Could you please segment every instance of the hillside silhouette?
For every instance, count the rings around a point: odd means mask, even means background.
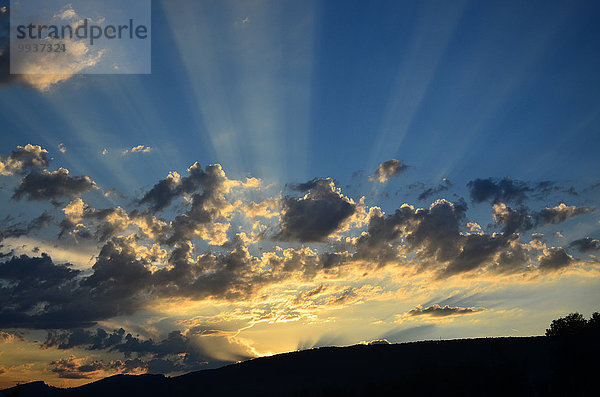
[[[598,378],[600,343],[596,336],[587,335],[548,337],[489,338],[387,344],[358,345],[347,347],[326,347],[259,358],[217,369],[199,371],[176,377],[166,377],[162,375],[118,375],[75,388],[62,389],[35,382],[0,391],[0,396],[49,396],[229,396],[272,396],[281,395],[304,396],[350,396],[395,395],[446,396],[450,395],[535,396],[600,396],[600,388]]]

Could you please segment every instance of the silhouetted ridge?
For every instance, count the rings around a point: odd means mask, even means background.
[[[390,345],[359,345],[347,347],[328,347],[264,357],[217,369],[200,371],[172,378],[156,375],[117,375],[73,389],[56,389],[39,382],[27,384],[0,392],[0,396],[136,396],[271,396],[280,395],[311,396],[334,395],[344,396],[403,395],[436,396],[444,395],[549,396],[600,396],[600,389],[596,380],[600,347],[598,338],[586,337],[564,338],[526,337],[522,338],[488,338],[482,339],[420,342]]]

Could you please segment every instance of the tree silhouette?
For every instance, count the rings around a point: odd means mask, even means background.
[[[596,312],[592,314],[589,320],[586,320],[582,314],[578,313],[572,313],[564,317],[552,321],[550,328],[546,329],[546,336],[571,336],[585,334],[597,334],[600,330],[600,313]]]
[[[600,313],[596,312],[594,312],[588,321],[587,326],[588,329],[591,335],[599,335],[600,333]]]

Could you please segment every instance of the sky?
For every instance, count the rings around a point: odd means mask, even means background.
[[[0,3],[0,388],[36,379],[58,386],[75,386],[118,373],[175,375],[261,356],[321,346],[495,336],[542,335],[552,319],[577,311],[588,317],[600,307],[600,216],[597,208],[600,189],[600,26],[598,1],[332,1],[152,0],[151,74],[85,74],[81,68],[66,74],[9,75],[8,40],[9,3]]]

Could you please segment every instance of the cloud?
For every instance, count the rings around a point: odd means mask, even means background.
[[[375,172],[374,176],[369,179],[372,181],[379,181],[380,183],[384,183],[390,179],[391,177],[399,175],[406,171],[409,166],[408,166],[401,161],[395,159],[391,159],[383,162],[378,167]]]
[[[141,145],[137,145],[139,146],[132,147],[131,149],[127,149],[123,151],[122,150],[122,155],[132,154],[139,153],[148,153],[152,151],[152,147]]]
[[[101,209],[96,209],[83,202],[82,198],[76,198],[63,208],[65,216],[60,224],[60,228],[59,239],[68,232],[74,236],[84,238],[95,238],[99,243],[107,240],[126,230],[130,226],[137,226],[139,234],[143,236],[152,237],[162,236],[165,232],[166,227],[166,223],[145,212],[134,210],[129,214],[120,207]],[[93,233],[89,230],[95,226],[95,230]]]
[[[561,202],[558,206],[551,208],[545,208],[540,211],[536,216],[537,223],[541,225],[550,224],[555,224],[563,222],[570,218],[590,213],[593,209],[586,207],[582,207],[568,206]]]
[[[153,252],[140,250],[132,241],[123,238],[105,243],[92,268],[93,273],[85,278],[80,270],[74,269],[68,264],[55,264],[49,256],[43,253],[40,257],[19,256],[0,263],[0,278],[3,282],[0,292],[0,297],[4,303],[0,311],[0,327],[39,329],[89,327],[98,321],[121,315],[132,314],[146,305],[149,296],[142,293],[146,290],[152,290],[154,280],[148,266]]]
[[[467,185],[470,191],[471,198],[475,204],[487,201],[495,203],[502,202],[510,202],[521,203],[528,198],[527,193],[534,191],[526,182],[506,178],[498,180],[493,178],[483,179],[478,178],[468,183]]]
[[[24,174],[33,170],[40,170],[44,169],[49,165],[50,161],[48,157],[48,152],[44,149],[37,145],[28,144],[24,146],[19,146],[7,156],[0,155],[0,175],[7,175]]]
[[[309,190],[305,197],[297,198],[288,196],[282,199],[282,212],[280,230],[273,238],[277,240],[287,241],[314,242],[323,241],[340,227],[343,222],[356,212],[356,205],[352,200],[342,195],[340,189],[336,188],[331,178],[313,180],[295,187],[296,190]]]
[[[14,257],[7,261],[0,263],[0,279],[4,282],[0,292],[0,297],[3,303],[0,309],[0,327],[19,328],[54,328],[69,327],[73,324],[80,324],[82,315],[90,310],[84,303],[88,300],[85,293],[79,293],[77,288],[80,271],[73,269],[68,265],[55,265],[49,256],[44,254],[37,258],[31,258],[25,255]]]
[[[443,178],[441,183],[438,186],[429,188],[420,193],[418,197],[418,200],[422,201],[426,200],[430,197],[440,193],[444,191],[447,191],[451,186],[452,188],[452,184],[447,178]]]
[[[105,54],[106,50],[102,49],[97,50],[92,46],[83,41],[70,41],[66,47],[66,51],[48,53],[43,57],[26,57],[14,59],[13,70],[21,74],[10,74],[10,58],[9,31],[10,23],[9,17],[10,11],[7,9],[0,12],[0,86],[13,83],[18,83],[45,92],[49,90],[55,85],[71,78],[75,75],[81,73],[97,64]],[[83,19],[73,11],[72,13],[55,15],[54,19],[64,20],[63,16],[69,16],[66,21],[76,27]],[[46,38],[41,40],[50,42],[51,38]],[[34,42],[39,43],[40,39]],[[52,20],[47,21],[52,24]]]
[[[208,165],[204,171],[201,165],[196,162],[187,170],[190,176],[182,177],[176,172],[172,172],[164,179],[160,181],[139,200],[139,204],[144,205],[148,204],[153,212],[158,212],[168,207],[175,198],[194,193],[202,188],[203,193],[197,196],[197,206],[201,205],[210,201],[214,202],[213,207],[223,205],[221,198],[223,193],[227,190],[226,183],[228,180],[221,166],[217,164],[213,165]]]
[[[98,186],[87,176],[71,176],[68,170],[64,168],[60,168],[56,171],[50,171],[44,170],[40,172],[34,172],[27,175],[20,181],[20,185],[16,188],[12,198],[18,200],[25,197],[29,200],[42,201],[62,198],[66,197],[70,198],[79,196],[93,189],[98,189]]]
[[[587,252],[600,251],[600,241],[589,237],[584,238],[580,239],[570,242],[569,246],[577,249],[583,253]]]
[[[409,311],[408,314],[412,316],[428,315],[434,317],[444,317],[449,316],[471,314],[486,310],[482,308],[474,308],[470,307],[466,308],[460,307],[451,307],[448,305],[442,306],[435,304],[431,306],[426,308],[419,306],[416,308]]]
[[[496,223],[503,226],[503,234],[506,236],[512,235],[513,233],[521,231],[522,232],[532,229],[534,225],[531,216],[527,214],[527,210],[523,208],[519,210],[515,210],[503,203],[497,203],[493,205],[493,216]]]
[[[558,270],[567,266],[574,261],[573,257],[567,254],[563,247],[552,247],[551,248],[545,249],[543,253],[539,258],[539,268],[543,271],[551,271]]]
[[[373,258],[388,259],[392,253],[390,243],[402,236],[406,243],[406,248],[417,253],[417,259],[429,261],[445,262],[455,257],[460,251],[460,237],[459,226],[464,220],[467,207],[463,200],[454,204],[444,199],[435,202],[427,209],[415,209],[411,206],[404,204],[391,215],[385,216],[380,211],[374,211],[370,214],[367,233],[358,238],[356,245],[356,253],[359,258]],[[377,252],[386,253],[383,257]]]
[[[77,347],[93,351],[101,350],[122,353],[126,360],[116,360],[106,364],[99,362],[95,365],[87,368],[108,369],[123,373],[132,372],[167,373],[186,372],[209,368],[223,364],[244,360],[255,357],[256,353],[233,336],[233,332],[214,330],[207,330],[200,327],[193,327],[183,333],[177,330],[171,331],[163,340],[144,339],[132,335],[121,328],[110,333],[101,328],[94,330],[78,329],[67,331],[50,331],[42,347],[47,348],[55,347],[62,350],[71,349]],[[86,372],[81,366],[77,365],[73,369],[78,369],[77,373]]]
[[[13,343],[18,341],[22,341],[25,340],[24,335],[21,331],[17,331],[7,332],[0,330],[0,344],[6,344]]]
[[[26,224],[20,223],[13,224],[9,224],[6,226],[0,226],[0,241],[6,238],[16,237],[16,238],[27,235],[32,232],[36,232],[43,228],[47,228],[55,217],[51,216],[46,210],[41,215],[33,219]],[[10,222],[11,217],[9,216],[3,220],[2,223],[6,223]]]
[[[92,378],[92,373],[107,369],[104,363],[100,361],[85,362],[85,358],[77,358],[74,356],[70,356],[67,358],[63,358],[50,362],[51,371],[57,374],[59,378],[72,379],[88,379]]]
[[[501,273],[513,273],[524,269],[524,266],[529,263],[531,259],[525,245],[516,240],[512,240],[508,244],[498,255],[496,259],[496,263],[490,268],[494,271]]]
[[[59,151],[63,154],[67,153],[68,150],[67,150],[66,146],[62,143],[61,142],[58,146]]]
[[[367,345],[371,346],[376,345],[388,345],[392,343],[387,340],[388,339],[376,339],[378,340],[373,340],[367,343]]]
[[[205,362],[236,360],[252,350],[232,334],[213,334],[218,327],[179,331],[153,339],[130,335],[124,331],[90,330],[100,324],[128,328],[129,316],[153,313],[164,305],[210,304],[246,306],[260,307],[245,316],[257,321],[289,321],[313,316],[318,309],[332,310],[385,295],[401,279],[415,277],[453,287],[462,279],[443,281],[450,276],[463,275],[470,280],[505,280],[515,274],[565,268],[577,262],[558,247],[548,248],[533,235],[534,242],[522,242],[520,233],[536,228],[537,214],[520,205],[513,208],[499,200],[491,208],[495,223],[482,229],[468,218],[466,201],[437,200],[424,209],[405,204],[390,212],[344,196],[331,178],[316,178],[304,183],[288,185],[287,197],[266,189],[254,178],[245,182],[229,179],[220,165],[201,166],[195,162],[184,177],[175,171],[143,193],[138,201],[109,208],[95,207],[76,196],[53,211],[65,213],[57,227],[62,236],[94,246],[94,256],[82,271],[67,264],[57,264],[47,254],[37,257],[3,254],[0,259],[0,321],[1,328],[63,329],[47,339],[46,346],[62,350],[79,348],[125,355],[123,360],[102,363],[104,371],[175,371],[205,368]],[[2,232],[13,237],[51,224],[50,211],[29,222],[18,222],[11,218],[4,219]],[[419,315],[468,314],[469,304],[435,300],[429,301]],[[87,359],[72,364],[57,361],[56,366],[67,376],[88,376],[101,365]],[[51,175],[44,162],[40,169],[24,166],[10,168],[27,175]],[[294,248],[280,248],[267,238],[302,244]],[[576,214],[577,208],[558,205],[558,213]],[[40,189],[45,197],[69,197]],[[433,303],[453,305],[437,308]],[[547,218],[561,220],[561,214]]]
[[[448,277],[453,275],[470,271],[482,266],[492,264],[496,254],[506,247],[509,241],[507,238],[502,235],[472,234],[465,237],[460,253],[454,258],[450,262],[440,275],[440,277]]]

